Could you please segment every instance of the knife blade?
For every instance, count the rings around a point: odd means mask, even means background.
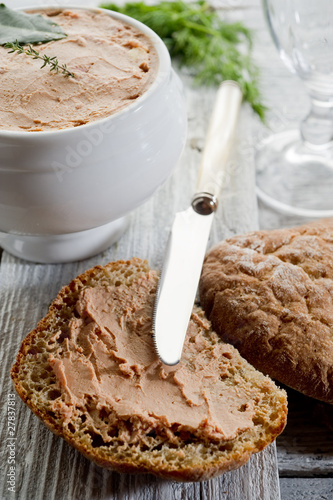
[[[236,82],[230,81],[225,81],[220,86],[217,92],[209,125],[198,178],[196,190],[189,208],[176,214],[169,237],[156,295],[153,318],[153,334],[157,353],[162,362],[167,365],[175,365],[180,361],[187,329],[194,303],[210,232],[217,205],[217,199],[224,182],[227,163],[237,122],[242,96],[240,88]]]

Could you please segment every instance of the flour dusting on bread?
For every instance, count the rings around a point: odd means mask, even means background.
[[[206,256],[199,288],[201,303],[216,332],[225,340],[234,344],[245,358],[254,366],[279,381],[305,394],[333,404],[333,220],[329,219],[290,229],[267,231],[258,231],[229,239],[215,246]]]

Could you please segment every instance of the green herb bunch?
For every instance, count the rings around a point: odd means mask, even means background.
[[[229,23],[221,19],[217,11],[210,6],[203,0],[187,3],[181,0],[169,1],[164,0],[154,5],[148,5],[143,2],[129,2],[122,6],[114,4],[103,4],[102,7],[128,15],[144,23],[157,33],[164,41],[172,57],[176,57],[179,61],[180,65],[193,68],[196,73],[195,81],[200,84],[218,84],[222,81],[230,79],[238,82],[242,90],[244,99],[248,101],[254,110],[263,121],[266,107],[262,104],[258,83],[259,73],[251,58],[252,32],[240,22]]]
[[[56,56],[50,57],[45,54],[42,55],[29,44],[27,47],[25,47],[16,41],[15,43],[9,42],[4,45],[5,48],[10,49],[9,53],[17,52],[19,54],[25,54],[29,56],[33,57],[33,59],[39,59],[43,61],[41,68],[43,68],[48,65],[50,67],[50,71],[54,71],[58,74],[60,69],[63,75],[69,77],[75,77],[74,73],[68,70],[67,65],[65,64],[60,65]]]

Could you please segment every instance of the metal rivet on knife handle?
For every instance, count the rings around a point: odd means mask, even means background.
[[[217,198],[209,193],[198,193],[193,197],[192,202],[192,207],[195,211],[196,212],[201,215],[208,215],[216,211],[218,204]]]

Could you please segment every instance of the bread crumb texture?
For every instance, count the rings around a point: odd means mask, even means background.
[[[245,361],[234,347],[221,341],[199,307],[194,308],[188,330],[181,363],[172,367],[164,366],[156,356],[152,333],[152,319],[158,276],[145,261],[134,258],[129,261],[119,261],[96,267],[81,275],[61,290],[46,316],[24,340],[11,373],[18,394],[52,431],[61,436],[86,456],[100,465],[119,472],[148,473],[179,481],[205,480],[243,465],[252,454],[263,449],[275,439],[285,426],[287,411],[286,395],[268,378]]]
[[[253,366],[277,380],[311,397],[333,404],[333,218],[290,229],[259,231],[228,239],[214,247],[206,256],[199,288],[201,303],[216,332],[226,341],[232,343]]]

